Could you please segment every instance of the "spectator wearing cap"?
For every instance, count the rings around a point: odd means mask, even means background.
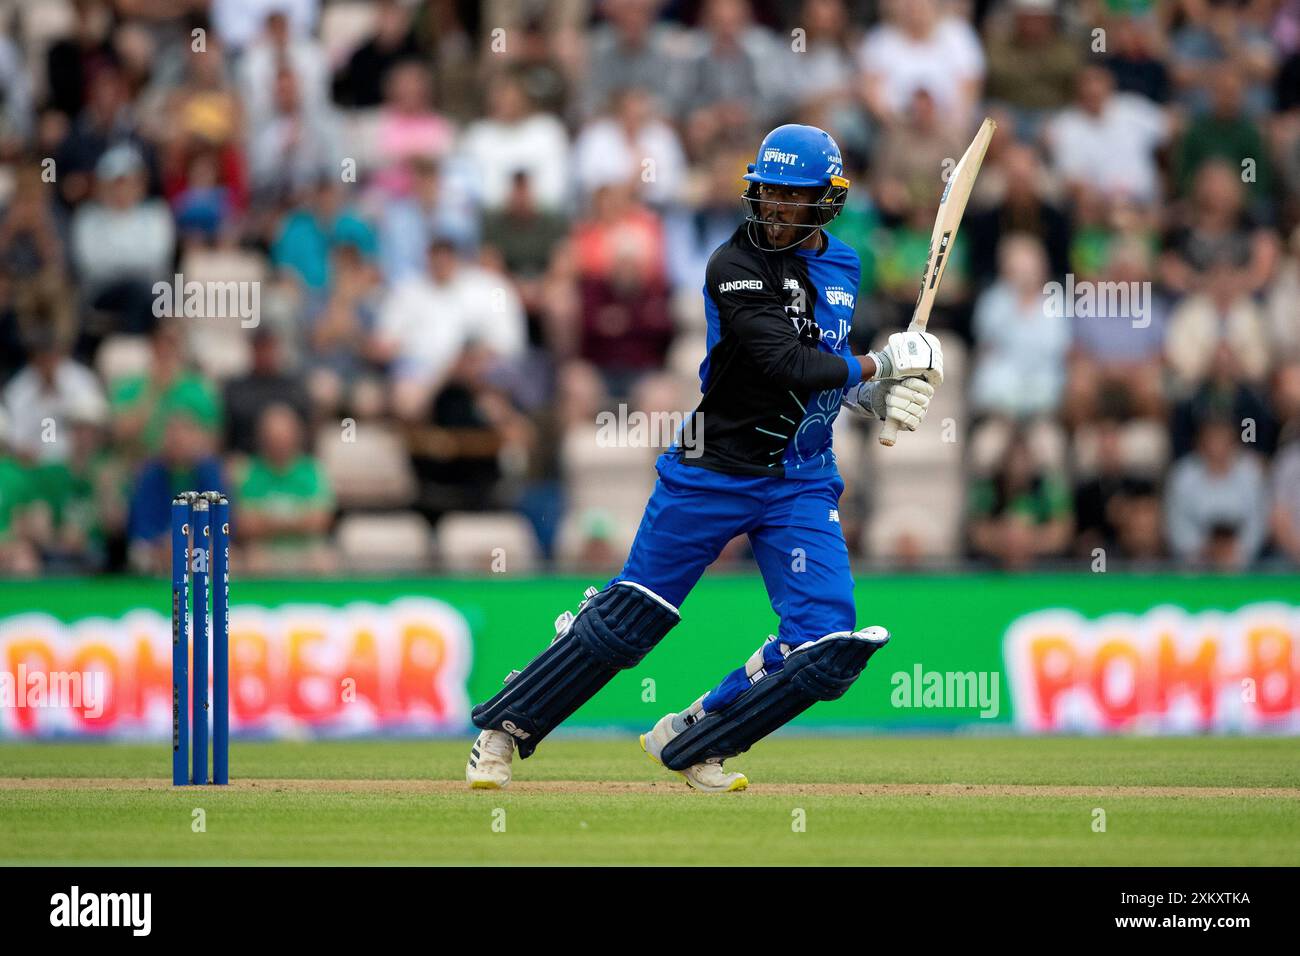
[[[328,537],[336,502],[322,464],[304,452],[303,421],[291,406],[274,402],[264,408],[257,419],[257,451],[239,470],[234,483],[240,548],[246,567],[253,573],[281,572],[327,572],[336,568],[336,556]]]
[[[130,494],[127,530],[129,564],[135,571],[147,573],[162,573],[170,564],[170,503],[177,493],[189,490],[226,490],[218,458],[212,453],[212,430],[188,408],[174,407],[163,420],[163,437],[156,455],[143,463]]]
[[[1224,419],[1209,419],[1200,426],[1195,452],[1177,462],[1170,473],[1166,497],[1166,529],[1173,555],[1186,564],[1206,566],[1219,570],[1239,570],[1249,567],[1259,555],[1265,543],[1268,529],[1269,499],[1265,470],[1257,456],[1244,451],[1236,422]]]
[[[392,407],[397,415],[412,422],[425,419],[431,403],[460,355],[472,341],[478,344],[492,360],[514,360],[522,356],[526,345],[526,325],[522,306],[508,278],[459,260],[452,240],[439,236],[430,244],[424,273],[407,277],[393,287],[382,303],[376,335],[370,351],[376,358],[389,364],[392,381]]]
[[[71,255],[86,302],[97,311],[109,315],[112,330],[142,334],[150,327],[153,317],[153,283],[171,277],[176,235],[171,213],[164,202],[146,196],[146,170],[140,153],[130,144],[118,144],[103,154],[95,168],[97,199],[76,209],[71,226]]]
[[[69,356],[68,343],[53,326],[42,326],[35,330],[28,344],[30,362],[3,389],[3,403],[10,413],[11,446],[27,461],[44,464],[66,462],[71,452],[71,443],[67,434],[67,412],[75,406],[104,402],[103,392],[95,373]]]

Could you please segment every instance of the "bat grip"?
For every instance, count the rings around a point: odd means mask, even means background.
[[[895,443],[899,429],[897,423],[892,419],[887,419],[884,423],[880,430],[878,438],[880,445],[887,447],[892,447]]]

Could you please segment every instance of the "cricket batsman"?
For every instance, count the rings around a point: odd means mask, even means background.
[[[504,788],[511,781],[513,753],[527,759],[542,740],[621,670],[635,667],[681,619],[679,608],[704,571],[734,536],[747,534],[780,626],[747,661],[680,713],[668,713],[640,738],[646,753],[699,791],[724,792],[745,789],[747,778],[723,765],[820,700],[839,698],[891,635],[880,625],[858,629],[849,560],[837,510],[843,487],[832,448],[832,425],[841,407],[916,430],[944,373],[940,343],[929,332],[895,332],[883,350],[856,357],[847,348],[861,266],[856,252],[823,229],[842,211],[848,189],[839,148],[827,132],[809,125],[784,125],[767,134],[745,179],[745,222],[711,256],[706,272],[707,354],[700,367],[702,397],[690,456],[679,441],[656,460],[658,478],[625,565],[603,590],[589,588],[576,613],[566,611],[556,620],[556,637],[537,658],[508,676],[501,691],[471,712],[479,734],[467,763],[467,780],[473,788]]]

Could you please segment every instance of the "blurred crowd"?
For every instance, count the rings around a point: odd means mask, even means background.
[[[766,130],[785,121],[827,127],[843,148],[851,198],[832,229],[864,262],[852,340],[859,353],[908,320],[944,177],[985,114],[1000,122],[931,319],[952,358],[953,413],[899,442],[955,447],[951,538],[915,526],[873,536],[889,453],[843,454],[845,533],[857,558],[888,562],[965,561],[1015,569],[1096,561],[1231,569],[1300,565],[1300,0],[999,0],[959,4],[942,0],[365,0],[0,0],[0,573],[159,569],[166,563],[169,495],[187,488],[231,494],[240,571],[318,573],[385,563],[438,567],[437,539],[465,515],[512,516],[538,561],[618,564],[645,499],[613,514],[579,505],[619,489],[571,440],[608,408],[687,412],[694,406],[705,332],[701,288],[707,257],[741,222],[740,176]]]

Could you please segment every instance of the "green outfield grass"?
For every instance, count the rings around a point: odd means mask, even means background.
[[[168,755],[158,745],[0,744],[0,862],[10,864],[95,863],[717,864],[843,864],[1300,865],[1300,743],[1293,739],[1100,739],[779,737],[734,762],[755,784],[745,793],[715,796],[690,793],[680,779],[650,764],[630,735],[616,740],[554,739],[517,767],[516,788],[473,793],[459,788],[468,741],[417,742],[241,743],[232,747],[232,788],[170,788]],[[1106,833],[1093,832],[1094,810],[1106,814]],[[206,833],[192,832],[196,808],[206,816]]]

